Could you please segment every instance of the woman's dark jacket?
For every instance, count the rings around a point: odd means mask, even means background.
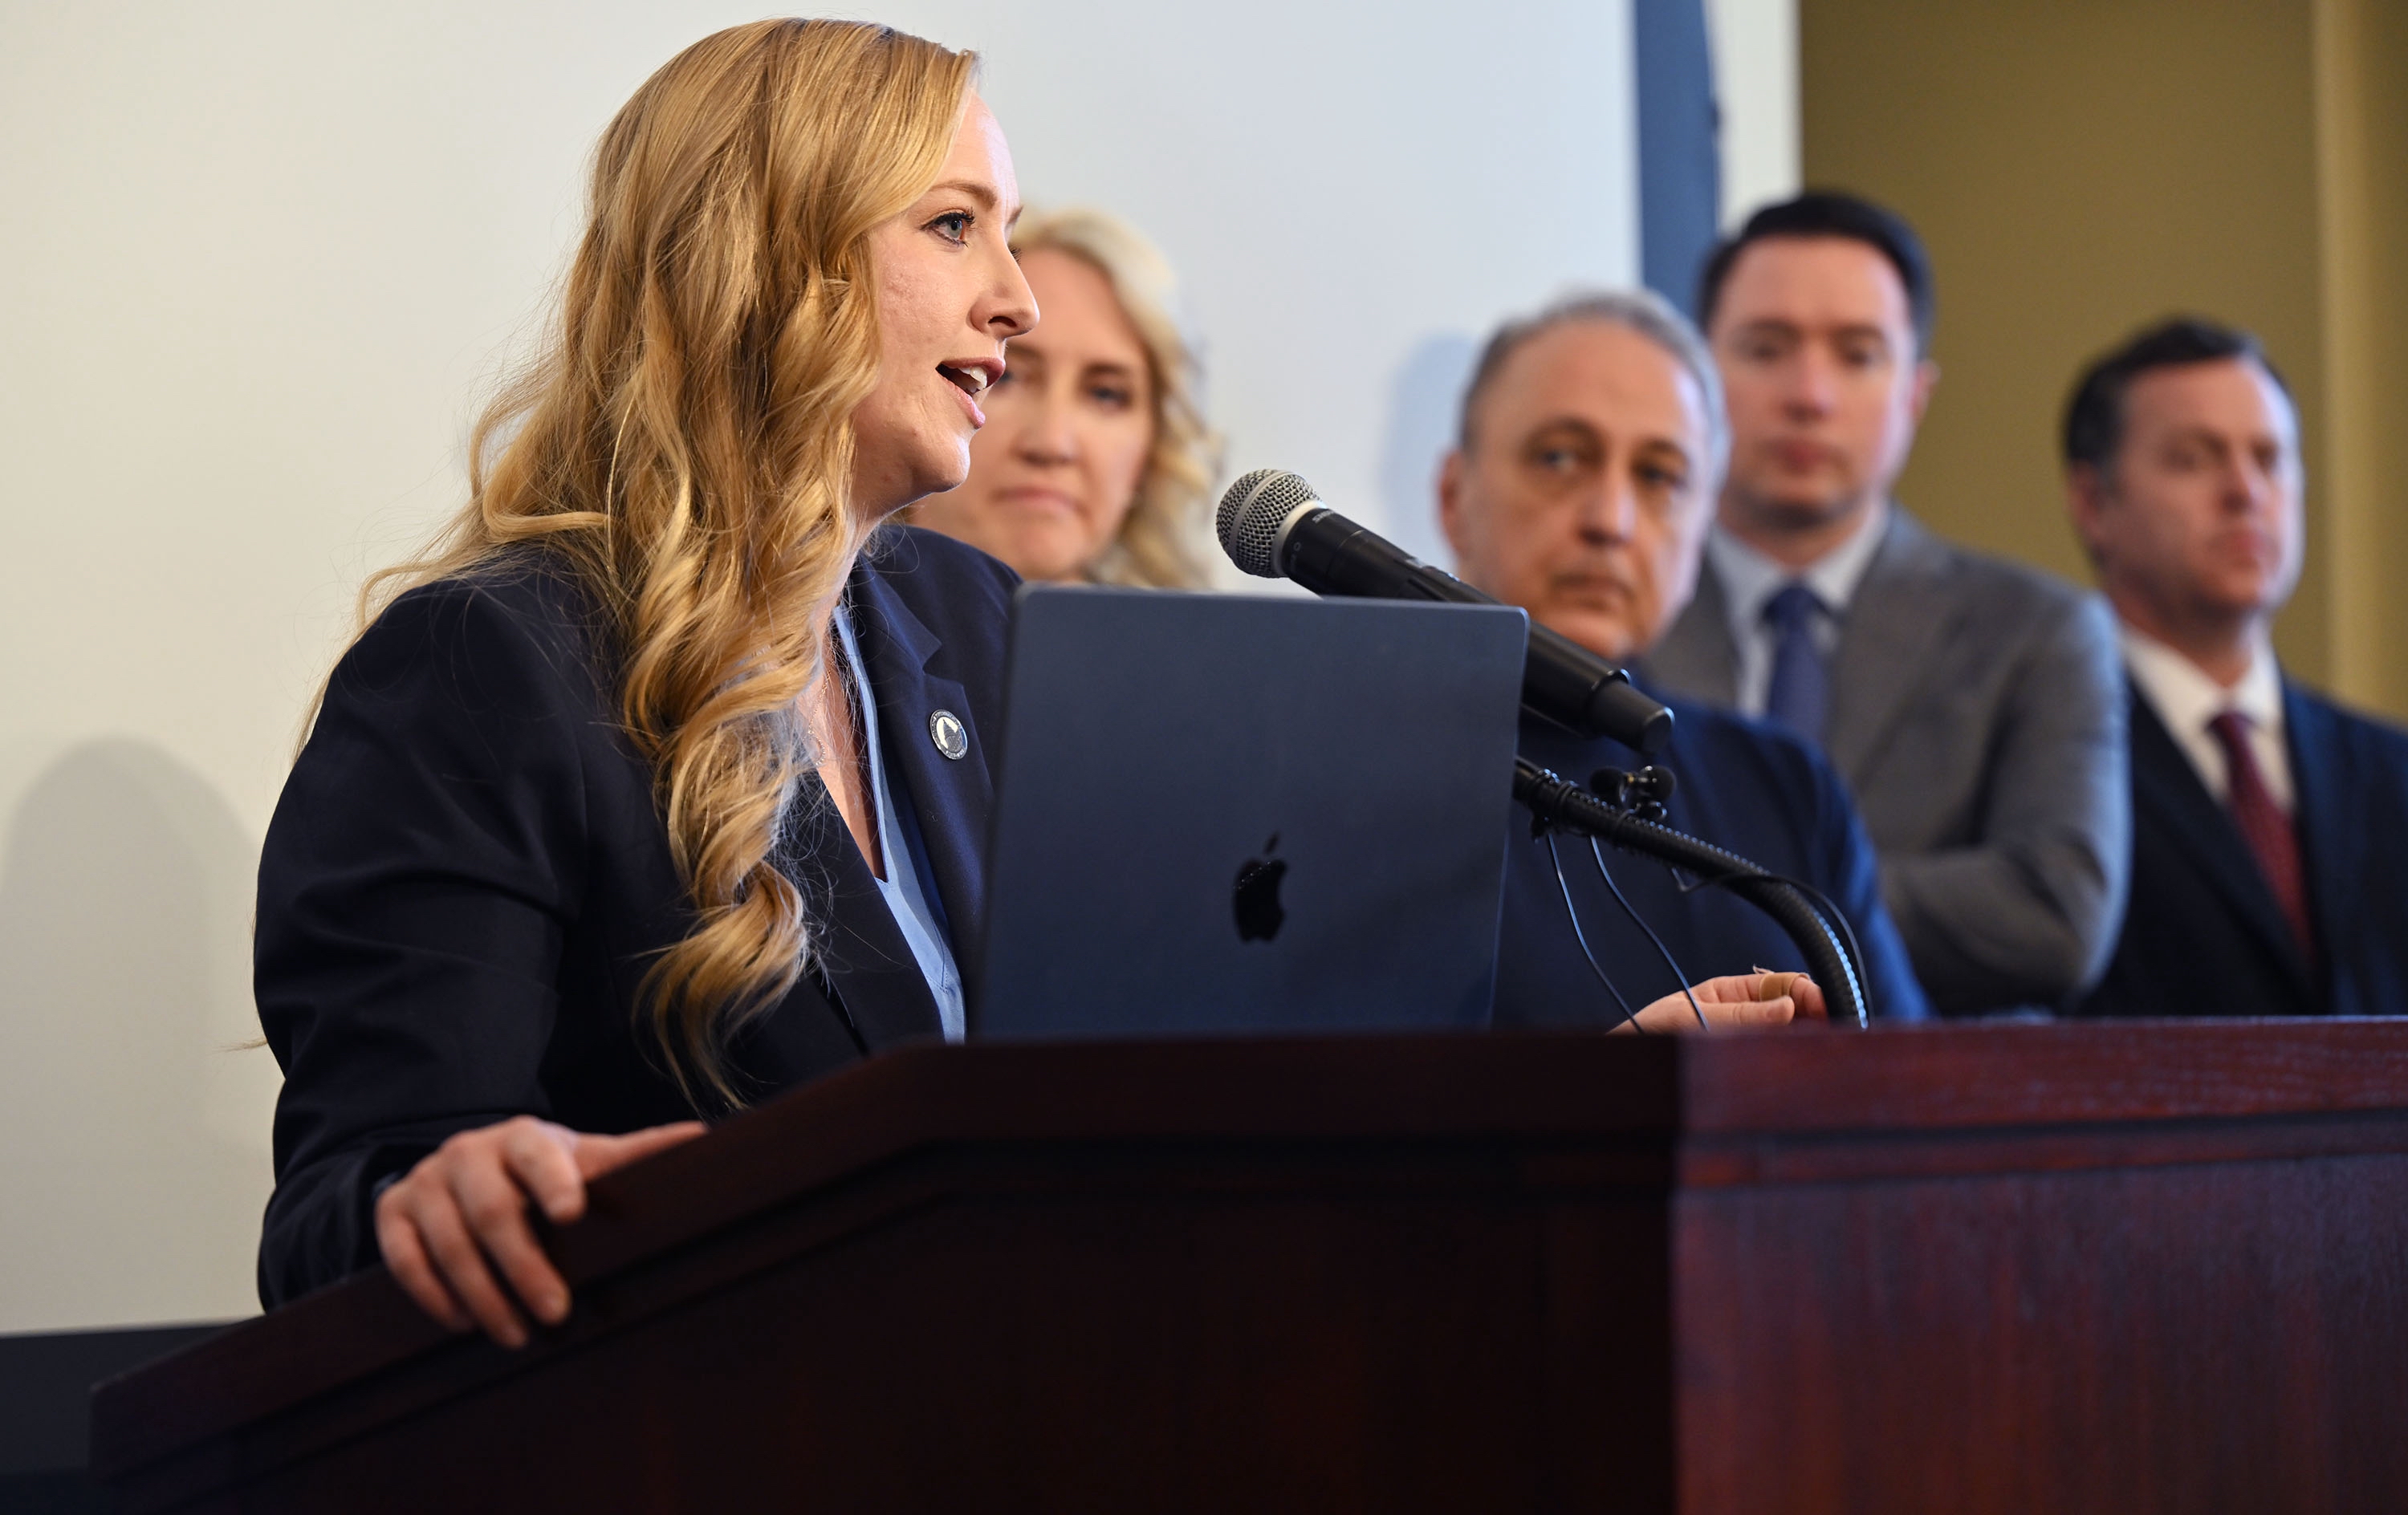
[[[261,1298],[272,1308],[378,1260],[370,1210],[380,1182],[407,1170],[452,1134],[528,1112],[585,1132],[619,1133],[693,1116],[638,1010],[638,982],[659,951],[688,933],[689,901],[672,862],[650,770],[622,729],[607,636],[558,560],[531,546],[476,574],[402,595],[338,663],[312,734],[286,784],[264,845],[258,901],[254,984],[263,1027],[287,1076],[273,1128],[277,1186],[267,1209],[260,1260]],[[984,908],[982,861],[1012,574],[984,554],[927,532],[897,527],[880,532],[848,589],[898,812],[958,954],[975,941]],[[906,1039],[939,1034],[934,1001],[858,850],[814,783],[808,782],[779,866],[801,886],[821,926],[812,970],[732,1048],[738,1086],[757,1099]],[[939,709],[957,715],[970,736],[967,753],[950,760],[933,744],[930,719]]]

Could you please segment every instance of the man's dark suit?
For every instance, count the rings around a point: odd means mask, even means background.
[[[528,1112],[587,1132],[622,1133],[694,1115],[640,1020],[638,983],[658,951],[689,930],[690,909],[654,797],[652,771],[623,732],[603,634],[575,583],[538,548],[520,548],[486,572],[409,592],[388,608],[337,665],[313,732],[284,789],[262,851],[254,979],[263,1028],[287,1075],[273,1130],[278,1185],[267,1210],[259,1266],[261,1298],[272,1307],[374,1262],[373,1193],[453,1134]],[[953,942],[967,948],[984,915],[982,848],[993,787],[982,734],[998,730],[1005,625],[1013,575],[985,555],[932,534],[897,528],[877,537],[848,589],[900,820]],[[811,779],[778,866],[805,889],[818,924],[812,970],[734,1040],[729,1058],[741,1091],[757,1099],[896,1043],[941,1034],[934,999],[864,860]],[[948,761],[931,745],[930,715],[941,707],[968,728],[968,752]]]
[[[1667,823],[1821,890],[1847,915],[1866,956],[1872,1010],[1888,1019],[1921,1020],[1929,1010],[1881,896],[1875,856],[1836,773],[1808,745],[1784,732],[1702,704],[1678,703],[1674,737],[1658,762],[1677,776]],[[1512,808],[1494,1011],[1498,1026],[1612,1025],[1620,1014],[1580,952],[1545,842],[1532,838],[1527,809]],[[1658,936],[1687,979],[1804,966],[1785,934],[1756,908],[1716,888],[1684,894],[1662,865],[1606,847],[1604,860],[1631,906]],[[1560,836],[1555,842],[1589,947],[1633,1009],[1679,990],[1680,982],[1604,886],[1584,840]],[[1634,768],[1641,760],[1615,742],[1581,740],[1554,726],[1525,719],[1521,752],[1582,784],[1598,766]]]
[[[2228,809],[2214,799],[2147,700],[2136,687],[2129,690],[2134,828],[2133,882],[2122,934],[2105,977],[2078,1008],[2082,1014],[2157,1017],[2298,1014],[2372,1015],[2408,1012],[2408,733],[2353,714],[2286,679],[2284,716],[2304,879],[2321,961],[2314,969],[2302,956],[2272,892]]]

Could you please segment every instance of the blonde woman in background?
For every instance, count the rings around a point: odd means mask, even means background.
[[[1008,370],[984,404],[990,422],[972,442],[970,477],[960,488],[922,503],[913,522],[982,549],[1030,579],[1182,589],[1202,587],[1208,576],[1197,551],[1201,514],[1214,479],[1217,443],[1202,416],[1198,355],[1178,320],[1175,279],[1163,256],[1131,227],[1099,210],[1068,209],[1025,217],[1011,241],[1043,315],[1041,329],[1010,341]]]

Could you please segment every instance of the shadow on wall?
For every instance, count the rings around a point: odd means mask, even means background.
[[[1418,558],[1436,565],[1451,566],[1453,559],[1438,522],[1437,482],[1439,465],[1455,441],[1457,424],[1457,406],[1477,355],[1477,342],[1462,334],[1441,333],[1424,337],[1410,351],[1392,380],[1386,421],[1380,448],[1379,482],[1390,539]],[[1349,507],[1332,502],[1343,513]]]
[[[208,784],[158,747],[132,740],[100,740],[69,750],[22,791],[0,855],[0,1332],[214,1318],[255,1311],[252,1262],[262,1208],[271,1185],[267,1124],[279,1079],[271,1053],[240,1045],[257,1036],[249,986],[250,920],[257,846]]]

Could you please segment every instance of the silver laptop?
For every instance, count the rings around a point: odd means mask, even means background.
[[[1479,1028],[1489,1015],[1526,622],[1515,608],[1025,586],[1015,599],[1000,772],[989,851],[987,929],[971,981],[971,1035],[989,1037],[1103,1037]]]

